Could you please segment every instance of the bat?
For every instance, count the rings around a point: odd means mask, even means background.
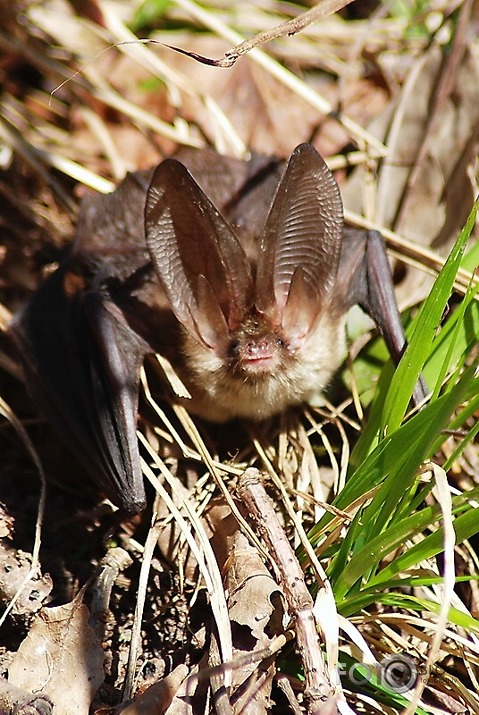
[[[69,444],[110,499],[129,512],[140,512],[146,504],[136,436],[140,369],[147,354],[158,352],[168,357],[191,394],[187,409],[210,421],[222,422],[237,418],[261,421],[324,390],[345,357],[345,314],[356,302],[372,316],[396,363],[404,351],[405,339],[395,298],[392,277],[381,234],[345,228],[339,187],[325,162],[311,144],[298,145],[287,162],[259,155],[245,161],[224,157],[209,149],[183,149],[151,170],[128,175],[112,195],[92,195],[83,200],[75,242],[55,273],[35,292],[10,326],[23,363],[27,384],[36,403]],[[418,383],[413,399],[422,401],[425,387]]]

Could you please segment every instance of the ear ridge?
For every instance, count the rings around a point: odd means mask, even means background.
[[[335,179],[322,158],[311,145],[304,144],[297,147],[292,154],[280,182],[264,227],[257,271],[256,294],[256,308],[262,312],[276,315],[283,325],[291,327],[292,316],[301,314],[301,307],[310,327],[328,300],[336,279],[340,256],[343,226],[343,213],[341,197]]]
[[[197,306],[191,308],[191,314],[197,329],[198,334],[202,337],[202,341],[208,346],[214,348],[220,342],[227,339],[228,333],[228,326],[224,315],[219,305],[210,283],[203,275],[199,275],[197,281]]]
[[[244,311],[246,298],[251,295],[251,274],[248,259],[236,236],[225,219],[204,193],[186,168],[178,160],[168,159],[158,166],[153,175],[147,195],[145,210],[145,232],[147,244],[153,265],[177,318],[185,328],[210,347],[216,347],[224,335],[224,325],[230,326],[239,320]],[[218,318],[220,312],[224,316],[217,329],[212,321]]]

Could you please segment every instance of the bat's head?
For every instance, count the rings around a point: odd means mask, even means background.
[[[203,192],[184,166],[176,160],[166,160],[155,170],[148,193],[145,211],[146,238],[153,264],[174,313],[184,330],[185,369],[182,377],[195,395],[193,409],[211,419],[227,419],[235,416],[266,417],[310,396],[313,382],[321,389],[342,358],[342,325],[330,319],[328,311],[336,279],[340,255],[343,223],[341,198],[335,180],[321,157],[310,145],[301,145],[293,152],[280,181],[264,226],[255,264],[251,264],[239,240],[226,220]]]

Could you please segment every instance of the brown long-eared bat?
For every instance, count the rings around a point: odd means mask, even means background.
[[[324,161],[311,144],[298,145],[287,162],[257,155],[247,162],[221,156],[211,150],[183,149],[153,170],[129,175],[112,195],[92,195],[83,200],[76,240],[60,266],[33,295],[10,327],[23,361],[27,383],[35,401],[112,500],[131,512],[139,511],[146,505],[136,434],[140,368],[147,353],[160,352],[170,360],[190,392],[189,410],[211,421],[224,421],[237,417],[260,421],[323,390],[345,356],[344,322],[348,308],[357,302],[373,317],[395,360],[399,361],[405,341],[394,294],[391,273],[380,233],[343,229],[343,212],[339,189]],[[423,397],[419,384],[415,399]]]

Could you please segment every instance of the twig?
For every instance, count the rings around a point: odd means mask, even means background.
[[[259,470],[249,467],[239,479],[238,493],[248,512],[255,522],[257,528],[265,542],[279,573],[280,583],[283,589],[290,613],[295,622],[297,647],[303,661],[305,678],[305,698],[308,704],[308,713],[318,712],[318,706],[323,705],[334,696],[334,689],[328,678],[323,656],[319,645],[313,609],[313,601],[304,581],[304,575],[285,533],[277,517],[272,501],[262,486]]]
[[[224,53],[223,59],[216,60],[176,47],[167,45],[172,49],[208,65],[223,68],[231,68],[240,57],[246,54],[256,47],[286,35],[291,36],[299,32],[308,26],[350,4],[354,0],[322,0],[318,5],[294,18],[259,33],[252,38],[241,42]]]

